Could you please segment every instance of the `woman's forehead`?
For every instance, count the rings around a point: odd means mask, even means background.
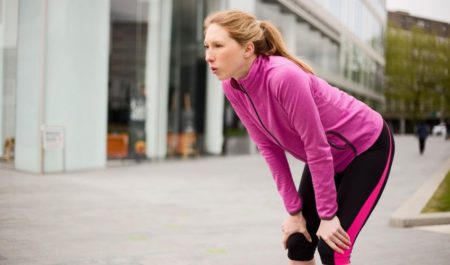
[[[205,42],[207,41],[211,41],[226,40],[231,38],[226,30],[226,29],[216,24],[212,24],[208,26],[205,31]]]

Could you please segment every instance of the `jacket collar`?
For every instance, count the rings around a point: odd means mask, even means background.
[[[259,80],[262,77],[259,75],[263,73],[262,69],[264,64],[264,61],[268,59],[267,56],[259,55],[258,55],[252,63],[250,67],[249,71],[246,76],[238,80],[231,78],[230,81],[231,86],[236,89],[241,90],[240,85],[244,87],[245,87],[246,90],[250,90],[253,88],[258,86],[257,84]]]

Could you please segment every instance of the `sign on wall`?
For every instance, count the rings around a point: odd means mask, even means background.
[[[59,150],[64,149],[64,127],[62,126],[53,126],[45,125],[43,126],[42,126],[43,148],[45,150]]]

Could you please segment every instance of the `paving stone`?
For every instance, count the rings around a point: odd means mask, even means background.
[[[280,225],[286,215],[269,171],[262,158],[257,155],[203,158],[185,161],[164,161],[112,167],[105,169],[64,174],[34,175],[0,168],[0,265],[88,265],[98,264],[206,265],[255,264],[262,265],[287,264],[285,253],[281,245]],[[445,142],[442,138],[429,137],[424,155],[419,155],[417,140],[411,136],[396,136],[396,154],[390,178],[380,202],[357,240],[352,260],[354,264],[374,265],[383,264],[423,264],[448,265],[450,258],[450,235],[433,230],[394,228],[388,225],[391,214],[420,187],[435,170],[450,157],[450,141]],[[303,168],[302,163],[288,158],[297,184]]]

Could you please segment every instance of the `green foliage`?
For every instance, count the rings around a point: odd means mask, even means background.
[[[442,183],[441,183],[436,191],[425,207],[422,212],[426,213],[429,212],[441,212],[450,211],[450,171],[449,171],[446,176]]]
[[[386,38],[386,65],[385,69],[386,79],[386,86],[385,95],[388,100],[393,100],[397,102],[403,102],[403,107],[398,109],[402,115],[414,119],[424,118],[431,112],[441,111],[444,117],[450,117],[450,113],[447,106],[450,101],[450,39],[441,38],[436,35],[423,32],[423,30],[416,28],[410,31],[405,31],[389,23]]]
[[[248,135],[246,129],[242,128],[229,128],[227,129],[226,129],[224,134],[226,138],[227,137],[240,137]]]

